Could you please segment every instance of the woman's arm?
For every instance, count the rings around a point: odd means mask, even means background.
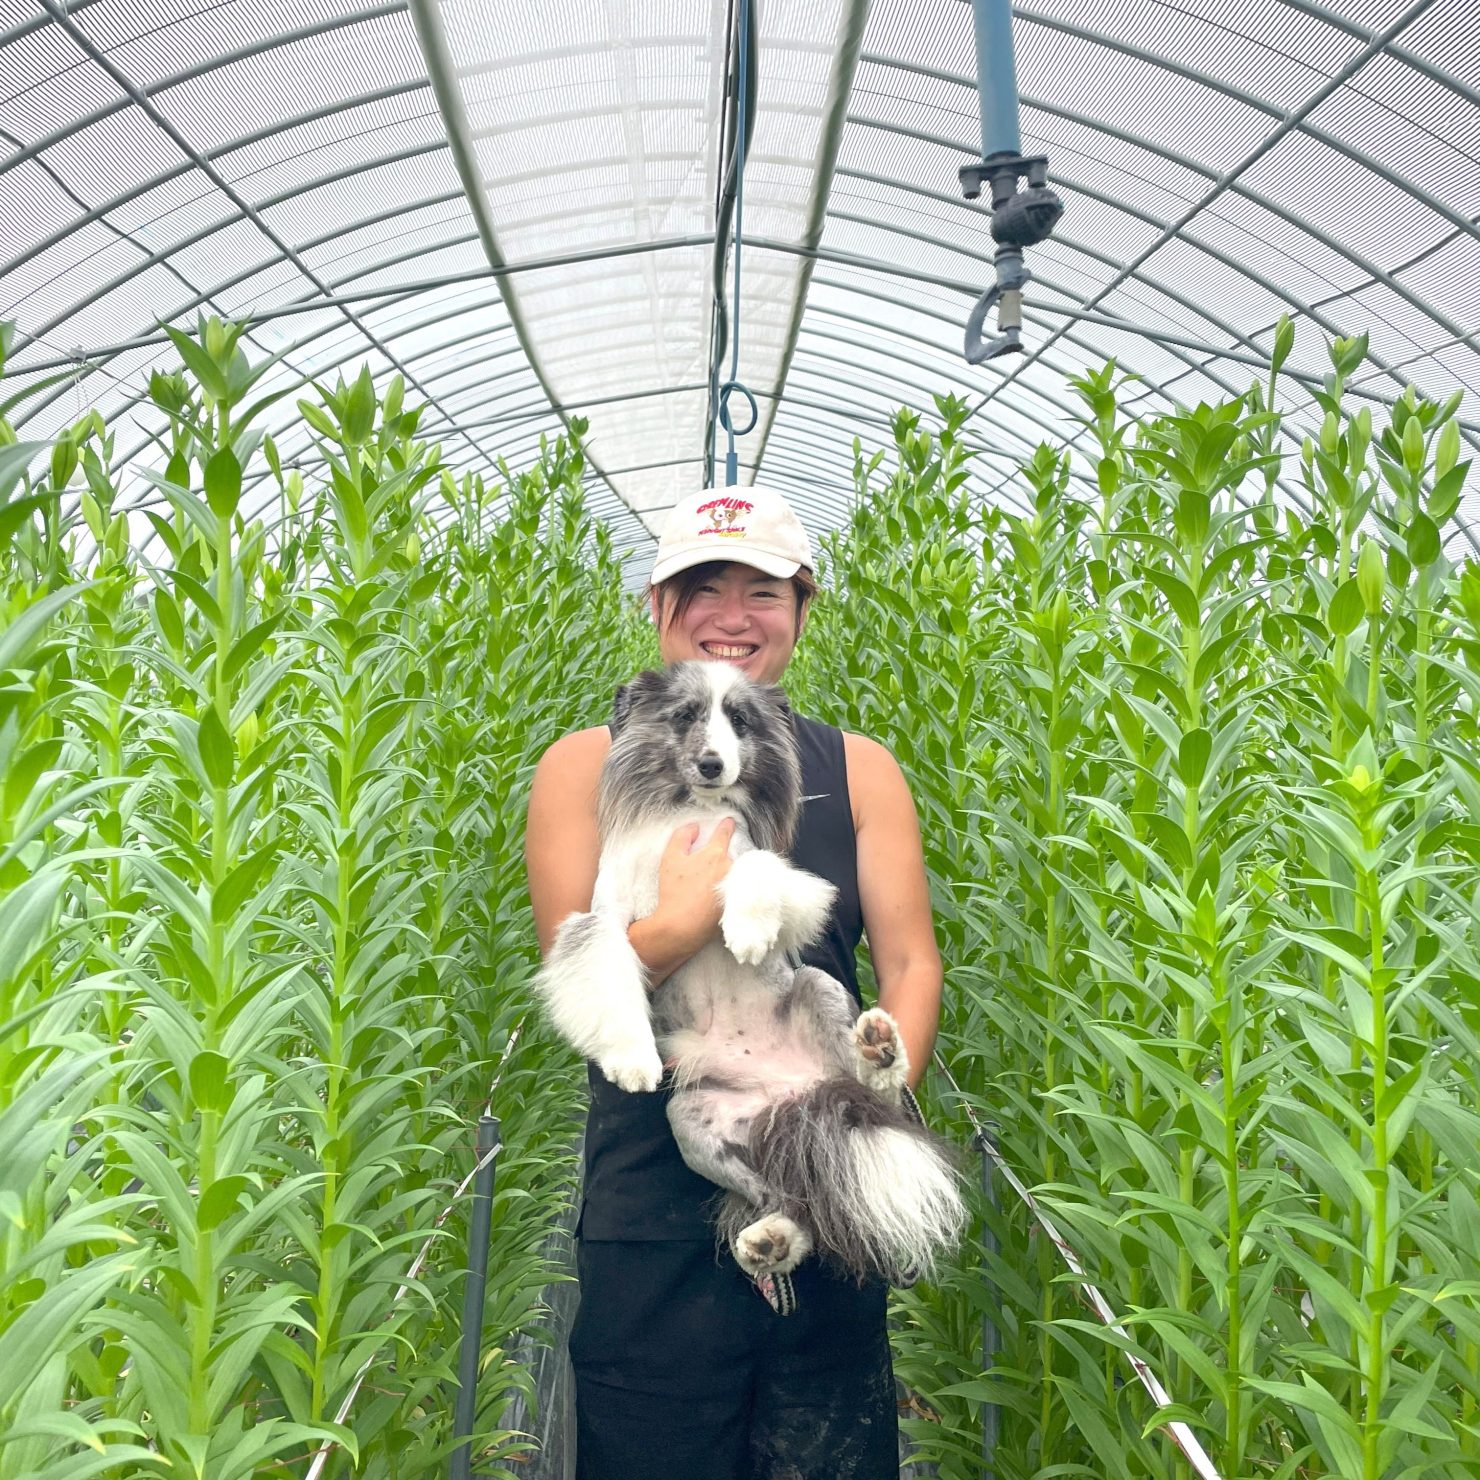
[[[568,734],[548,749],[535,767],[526,822],[525,855],[528,886],[541,954],[547,956],[559,926],[569,914],[590,910],[598,868],[599,842],[596,820],[597,784],[610,742],[605,725]],[[632,923],[627,936],[648,972],[650,985],[657,985],[701,947],[718,929],[721,902],[715,888],[729,868],[728,845],[734,824],[724,823],[702,850],[689,851],[699,829],[693,824],[675,831],[660,865],[658,907],[652,915]]]
[[[845,758],[857,840],[858,887],[864,927],[879,988],[879,1004],[897,1021],[909,1055],[911,1087],[917,1086],[928,1066],[938,1028],[943,974],[935,937],[917,813],[907,783],[895,759],[885,747],[865,737],[845,733]]]

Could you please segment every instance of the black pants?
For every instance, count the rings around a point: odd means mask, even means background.
[[[581,1239],[576,1250],[582,1297],[569,1342],[577,1392],[577,1480],[897,1480],[899,1465],[895,1394],[885,1324],[886,1287],[880,1282],[861,1288],[810,1258],[793,1274],[799,1309],[778,1317],[728,1256],[719,1258],[712,1242],[609,1242]]]

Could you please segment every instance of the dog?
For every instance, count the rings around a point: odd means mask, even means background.
[[[861,1013],[835,978],[792,959],[825,929],[836,889],[784,859],[801,815],[801,772],[789,705],[779,687],[756,683],[726,663],[690,661],[639,674],[616,694],[609,751],[598,790],[599,863],[591,910],[564,919],[535,986],[559,1032],[621,1089],[656,1091],[667,1063],[673,1075],[666,1115],[687,1166],[725,1190],[716,1231],[751,1278],[788,1275],[815,1247],[860,1278],[875,1275],[903,1284],[928,1273],[959,1234],[965,1211],[948,1155],[901,1102],[909,1064],[897,1023],[881,1008]],[[657,905],[659,862],[675,828],[697,821],[701,847],[725,816],[735,819],[729,871],[721,884],[721,938],[706,944],[653,992],[625,932]]]

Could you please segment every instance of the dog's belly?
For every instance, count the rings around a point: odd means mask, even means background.
[[[673,1066],[678,1084],[705,1082],[706,1088],[749,1096],[758,1094],[757,1107],[766,1100],[799,1093],[827,1075],[827,1066],[814,1046],[796,1035],[791,1015],[776,1013],[792,969],[778,960],[774,980],[764,968],[741,968],[722,946],[707,947],[665,985],[654,1007],[660,1055]]]

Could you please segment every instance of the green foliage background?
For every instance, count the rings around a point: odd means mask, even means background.
[[[379,400],[367,374],[299,406],[319,437],[325,476],[307,487],[253,428],[263,408],[234,329],[214,322],[176,340],[188,373],[154,378],[152,394],[171,426],[148,478],[157,492],[146,549],[132,545],[108,429],[90,415],[49,450],[0,434],[0,771],[0,1474],[8,1479],[306,1473],[324,1441],[333,1441],[324,1476],[444,1474],[466,1237],[463,1202],[436,1227],[473,1160],[473,1122],[492,1082],[506,1147],[499,1159],[478,1445],[494,1456],[519,1447],[498,1421],[525,1370],[503,1357],[512,1337],[537,1322],[547,1231],[570,1194],[580,1078],[531,1021],[505,1064],[535,955],[521,866],[524,799],[534,758],[633,667],[634,622],[608,538],[582,511],[580,449],[558,442],[524,472],[454,481],[393,384]],[[236,508],[245,484],[276,489],[271,519],[244,523]],[[343,1426],[337,1413],[365,1363],[369,1376]],[[429,1261],[407,1282],[416,1254],[434,1233]]]
[[[800,708],[890,744],[919,803],[947,978],[942,1051],[969,1099],[1124,1319],[1124,1338],[1095,1321],[1048,1241],[1005,1188],[940,1284],[895,1297],[897,1368],[915,1396],[905,1427],[944,1477],[980,1475],[982,1404],[998,1405],[997,1477],[1188,1475],[1162,1426],[1185,1420],[1226,1478],[1480,1474],[1480,974],[1476,960],[1480,570],[1450,560],[1464,479],[1455,409],[1404,396],[1380,429],[1345,389],[1365,346],[1335,343],[1320,438],[1284,453],[1275,406],[1284,330],[1270,381],[1231,403],[1133,423],[1113,366],[1081,378],[1081,459],[1044,447],[1023,471],[1024,516],[970,497],[959,401],[896,418],[894,446],[858,456],[855,517],[826,547],[824,589],[787,681]],[[454,480],[393,385],[378,399],[367,374],[299,403],[325,461],[308,486],[253,429],[267,403],[229,325],[175,338],[186,372],[151,387],[170,424],[151,473],[150,543],[132,540],[108,428],[89,415],[52,447],[0,442],[0,1478],[305,1475],[327,1441],[326,1476],[414,1477],[445,1469],[464,1225],[451,1191],[472,1165],[472,1122],[489,1090],[504,1122],[479,1423],[485,1464],[519,1449],[499,1420],[527,1373],[504,1354],[517,1334],[539,1329],[546,1233],[570,1194],[581,1079],[569,1055],[524,1016],[533,949],[520,850],[528,773],[550,739],[593,718],[653,649],[606,536],[582,510],[580,447],[560,441],[523,472]],[[961,1104],[932,1078],[930,1114],[968,1144]],[[1175,1401],[1158,1412],[1132,1377],[1131,1356],[1151,1363]],[[271,520],[240,518],[241,491],[262,481],[276,494]],[[982,1371],[983,1317],[1002,1333],[997,1362]],[[371,1375],[341,1427],[337,1413],[367,1361]],[[1275,493],[1280,476],[1301,486],[1303,512]],[[431,1259],[395,1298],[428,1235]]]
[[[1223,1476],[1459,1477],[1480,1472],[1480,1272],[1477,891],[1476,693],[1480,672],[1480,570],[1450,563],[1465,476],[1455,410],[1405,394],[1380,432],[1344,390],[1365,343],[1333,344],[1321,435],[1287,460],[1307,511],[1274,498],[1281,460],[1275,377],[1292,339],[1284,325],[1269,383],[1230,403],[1134,424],[1121,409],[1114,366],[1075,382],[1084,410],[1082,481],[1070,481],[1070,454],[1043,447],[1022,473],[1031,514],[982,508],[967,495],[962,403],[940,400],[937,429],[901,412],[891,455],[859,456],[853,523],[828,545],[830,585],[791,685],[804,705],[892,746],[918,797],[947,973],[944,1055],[1003,1148],[1124,1318],[1127,1340],[1094,1319],[1057,1254],[1010,1191],[993,1221],[1001,1256],[964,1260],[940,1285],[897,1297],[899,1371],[937,1414],[906,1425],[946,1476],[980,1475],[980,1403],[1002,1405],[996,1476],[1182,1476],[1192,1471],[1160,1431],[1168,1418],[1189,1423]],[[1174,1406],[1155,1411],[1127,1357],[1147,1360],[1169,1386]],[[991,1313],[1002,1332],[997,1364],[980,1373],[980,1321]],[[967,1138],[958,1105],[937,1080],[932,1112]]]

